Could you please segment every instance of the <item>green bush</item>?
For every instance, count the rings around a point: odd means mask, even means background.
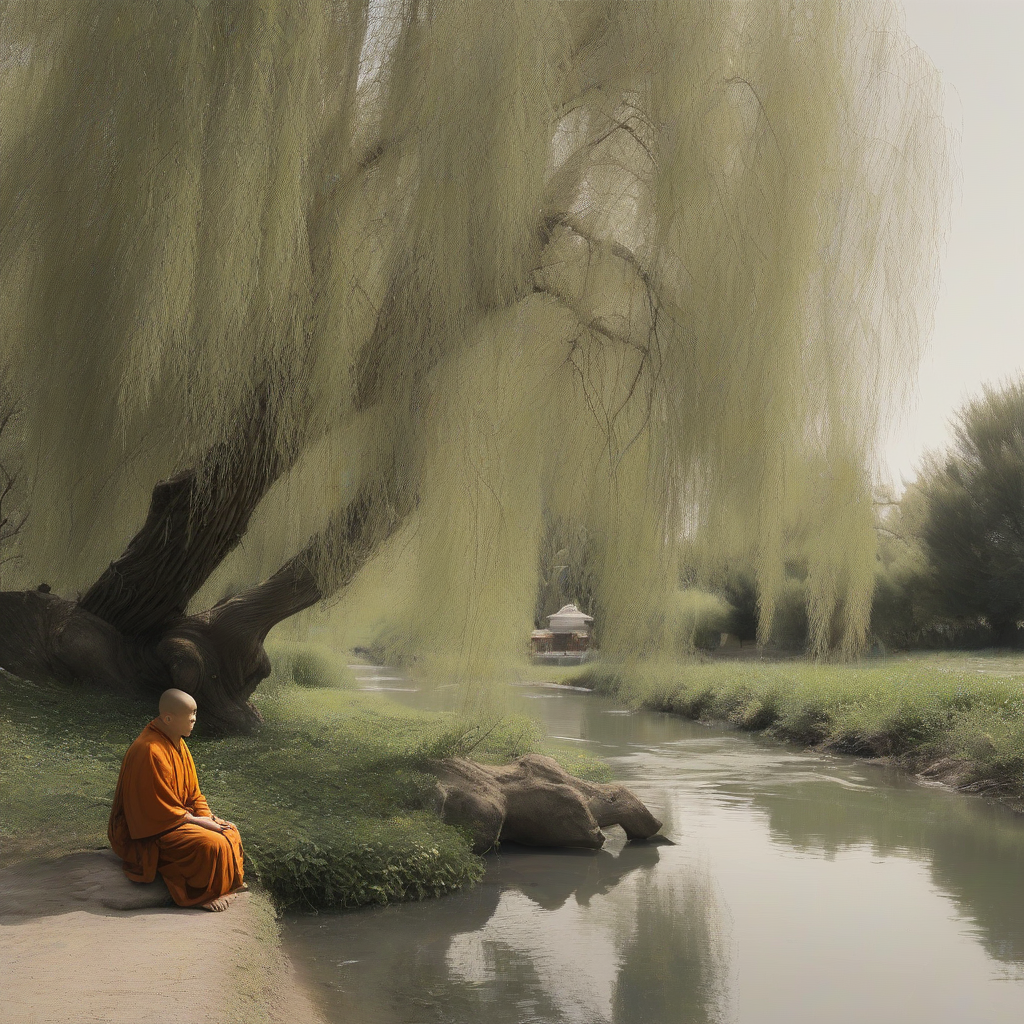
[[[246,858],[262,884],[270,891],[279,907],[342,908],[415,900],[443,895],[482,878],[483,862],[468,853],[466,839],[457,829],[438,831],[436,817],[415,813],[387,821],[353,818],[342,827],[319,828],[314,839],[308,831],[263,829],[246,842]]]
[[[759,623],[759,596],[752,569],[729,563],[708,571],[702,587],[688,586],[678,591],[672,612],[680,640],[676,645],[677,649],[713,650],[718,647],[722,633],[731,633],[743,643],[756,642]],[[786,563],[786,575],[776,597],[776,610],[772,628],[771,644],[789,651],[806,650],[808,634],[807,600],[805,583],[806,571],[800,562],[791,560]]]
[[[674,639],[674,646],[679,653],[689,650],[713,650],[719,646],[721,633],[729,631],[733,609],[722,597],[698,588],[690,587],[676,591],[670,610],[671,632]]]
[[[308,688],[350,688],[355,686],[355,678],[342,654],[326,646],[293,641],[277,640],[265,644],[272,668],[271,684],[263,683],[263,691],[266,692],[274,686],[292,682],[298,686]]]
[[[901,508],[887,518],[888,525],[880,538],[879,559],[872,605],[870,634],[892,651],[923,650],[975,650],[992,646],[996,639],[991,625],[978,614],[950,615],[947,599],[942,594],[942,582],[931,566],[917,534],[921,517],[920,496],[911,491],[905,495]]]

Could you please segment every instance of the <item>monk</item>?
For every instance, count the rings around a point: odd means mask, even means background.
[[[195,765],[184,738],[190,735],[198,717],[196,700],[182,690],[168,689],[160,696],[158,717],[149,722],[128,750],[121,765],[108,826],[108,836],[112,849],[122,858],[125,875],[134,882],[151,883],[159,872],[178,906],[199,907],[211,911],[224,911],[235,893],[246,890],[243,879],[243,851],[236,825],[214,816],[199,788]]]

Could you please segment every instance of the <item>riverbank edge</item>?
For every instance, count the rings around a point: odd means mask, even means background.
[[[866,762],[885,766],[914,777],[923,784],[938,786],[966,795],[979,796],[1000,804],[1017,814],[1024,814],[1024,772],[1015,780],[990,776],[983,761],[936,752],[933,742],[896,751],[891,748],[897,743],[907,744],[907,736],[894,737],[886,734],[855,733],[838,736],[820,735],[821,721],[808,721],[803,728],[787,729],[777,720],[766,722],[747,706],[735,714],[709,715],[705,712],[713,702],[708,691],[696,694],[681,688],[674,692],[640,693],[614,669],[591,666],[552,682],[556,685],[577,688],[615,699],[624,707],[667,713],[704,725],[721,727],[762,737],[781,744],[792,744],[817,753],[853,756]]]
[[[297,967],[285,951],[279,913],[270,894],[260,887],[244,897],[244,906],[252,919],[252,925],[231,966],[233,1015],[227,1019],[260,1024],[324,1024],[326,1020],[314,994],[302,979]],[[228,913],[237,908],[229,907]]]

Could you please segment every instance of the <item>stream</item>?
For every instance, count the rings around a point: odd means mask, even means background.
[[[1024,1020],[1024,818],[1000,806],[944,790],[854,758],[816,754],[658,713],[624,711],[603,697],[559,688],[528,687],[523,695],[550,735],[598,755],[664,821],[663,831],[676,845],[626,844],[620,828],[611,828],[602,851],[544,851],[507,847],[489,858],[484,882],[444,899],[338,913],[290,914],[284,922],[284,947],[331,1024],[696,1024],[700,1022],[863,1024],[1021,1024]],[[409,705],[428,698],[378,675],[364,676],[362,688],[381,690]]]

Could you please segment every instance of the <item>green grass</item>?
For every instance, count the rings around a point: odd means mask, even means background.
[[[236,822],[243,838],[248,871],[267,889],[279,907],[346,907],[438,896],[480,879],[484,867],[462,832],[441,822],[434,812],[431,761],[451,755],[470,755],[483,762],[502,763],[536,748],[555,755],[571,773],[593,779],[608,778],[607,765],[576,750],[543,743],[536,722],[521,716],[481,725],[450,715],[408,710],[380,695],[357,692],[343,657],[327,649],[279,642],[269,649],[274,671],[252,700],[265,719],[263,727],[251,737],[204,738],[200,705],[197,729],[189,741],[204,792],[216,813]],[[121,757],[156,709],[112,695],[24,681],[5,674],[0,679],[0,865],[32,856],[59,856],[72,851],[106,846],[107,820]]]
[[[458,723],[405,710],[380,697],[336,690],[288,687],[255,701],[266,721],[259,734],[192,744],[208,800],[240,826],[255,870],[280,904],[345,907],[440,895],[479,878],[483,870],[460,833],[442,824],[431,809],[433,781],[428,762],[457,748],[463,732]]]
[[[451,719],[408,712],[381,698],[343,690],[285,685],[255,697],[266,724],[254,736],[211,739],[202,737],[201,726],[189,741],[204,792],[216,812],[238,823],[246,850],[247,868],[271,894],[278,906],[345,907],[440,895],[480,878],[482,865],[460,832],[443,824],[431,810],[430,759],[458,749],[466,731]],[[28,683],[5,676],[0,694],[0,776],[0,857],[6,863],[29,856],[50,856],[106,845],[106,823],[122,754],[154,712],[107,694],[88,694],[52,685]]]
[[[918,654],[846,665],[817,664],[807,661],[765,662],[716,659],[625,668],[600,663],[577,670],[564,680],[610,694],[634,706],[680,714],[691,719],[729,722],[741,729],[857,755],[890,757],[906,768],[919,771],[931,765],[962,787],[1018,801],[1024,798],[1024,656],[973,652],[966,654]]]

